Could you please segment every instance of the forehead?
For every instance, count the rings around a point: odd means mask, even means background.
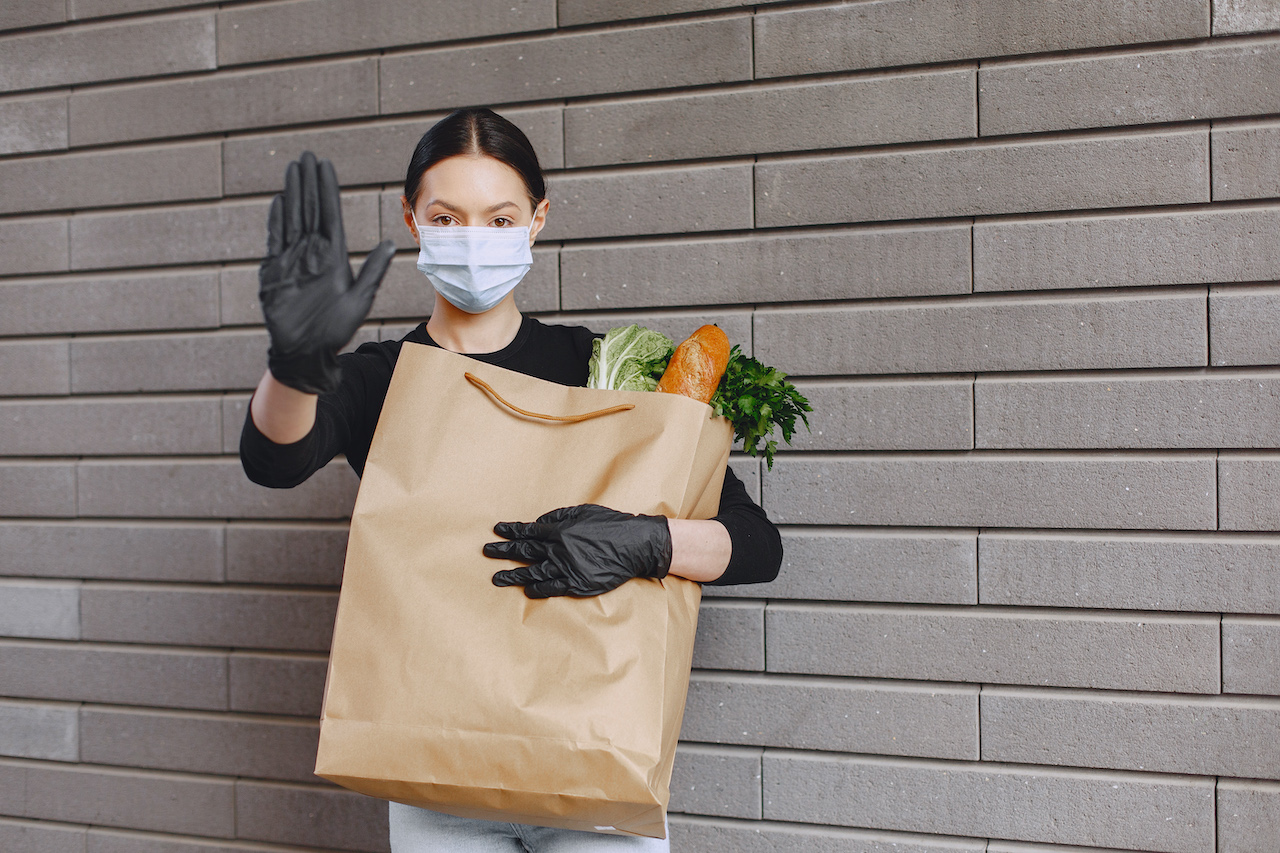
[[[499,201],[519,202],[528,195],[520,174],[509,165],[486,155],[457,155],[440,161],[424,172],[419,185],[427,201],[436,198],[456,204],[472,201],[489,205]]]

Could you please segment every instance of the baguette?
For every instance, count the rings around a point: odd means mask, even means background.
[[[657,391],[680,394],[708,403],[715,394],[727,367],[730,355],[730,344],[726,334],[716,325],[704,325],[676,348],[658,384]]]

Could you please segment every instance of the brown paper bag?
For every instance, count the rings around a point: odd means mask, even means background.
[[[403,344],[355,503],[325,690],[316,775],[372,796],[466,817],[663,838],[671,770],[685,702],[700,593],[700,585],[680,578],[637,579],[599,597],[529,600],[521,587],[493,587],[492,573],[517,564],[482,556],[496,521],[528,521],[555,508],[586,503],[675,518],[709,518],[716,513],[732,436],[731,426],[699,402],[676,395],[572,388],[532,378],[426,345]],[[530,413],[570,417],[622,404],[633,407],[570,424],[522,415],[499,399]]]

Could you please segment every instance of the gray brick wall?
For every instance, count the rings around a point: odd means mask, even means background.
[[[356,259],[389,236],[401,250],[355,343],[401,336],[431,305],[398,216],[402,173],[417,136],[453,106],[493,104],[528,132],[548,170],[552,213],[518,304],[542,318],[599,328],[639,321],[679,337],[710,320],[755,355],[791,373],[816,405],[812,429],[770,469],[735,455],[732,465],[784,530],[784,573],[770,586],[707,589],[672,800],[673,850],[727,853],[1275,853],[1280,850],[1280,79],[1280,7],[1272,0],[438,0],[23,0],[0,4],[0,850],[18,853],[286,853],[387,850],[385,806],[313,778],[317,720],[355,478],[341,459],[292,492],[268,492],[245,481],[234,456],[247,397],[265,365],[255,280],[266,209],[286,163],[306,147],[332,159],[343,182],[347,236]]]

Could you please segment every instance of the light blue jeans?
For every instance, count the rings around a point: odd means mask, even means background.
[[[669,841],[636,836],[625,836],[456,817],[389,801],[390,844],[392,853],[597,853],[627,853],[669,853]]]

